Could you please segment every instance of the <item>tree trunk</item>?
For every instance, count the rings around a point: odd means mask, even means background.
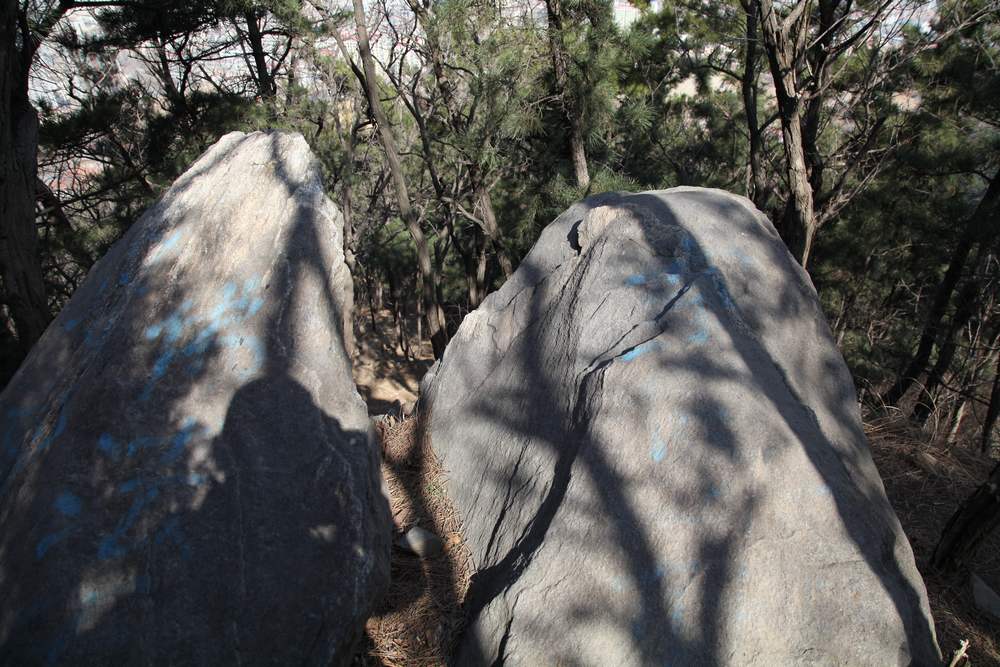
[[[923,391],[927,400],[917,402],[914,407],[914,416],[919,424],[924,424],[934,409],[935,399],[938,387],[943,383],[944,376],[951,366],[957,347],[957,337],[970,319],[978,302],[979,288],[979,281],[974,277],[969,279],[960,291],[956,300],[956,309],[939,349],[938,358],[929,373]],[[975,264],[977,268],[982,264],[985,257],[985,248],[981,244]]]
[[[783,26],[770,0],[757,0],[762,37],[774,83],[782,132],[783,144],[786,161],[786,172],[789,188],[789,197],[785,212],[784,227],[790,236],[788,240],[792,253],[803,267],[807,268],[816,231],[816,220],[813,204],[813,194],[805,159],[805,150],[802,131],[802,103],[796,80],[796,46],[788,31],[795,25]]]
[[[38,121],[27,95],[27,70],[30,63],[30,49],[18,50],[17,2],[3,2],[0,11],[0,125],[0,273],[3,279],[4,297],[16,330],[20,351],[23,356],[41,336],[51,318],[46,299],[34,217],[36,186]]]
[[[512,263],[506,249],[503,244],[502,238],[496,218],[491,196],[486,186],[480,183],[477,188],[477,193],[482,211],[482,218],[484,223],[483,230],[489,238],[505,278],[509,278],[513,270]]]
[[[590,179],[585,146],[585,135],[582,118],[573,91],[569,90],[567,58],[563,35],[564,25],[561,0],[546,0],[547,18],[547,31],[556,87],[556,93],[561,101],[567,123],[570,130],[570,149],[577,186],[581,188],[589,187]]]
[[[571,146],[571,154],[577,186],[581,188],[588,188],[590,184],[590,178],[585,145],[584,131],[579,114],[574,111],[570,114],[569,121],[571,128],[571,134],[570,138]]]
[[[974,556],[977,549],[982,542],[1000,523],[1000,464],[996,464],[988,478],[971,496],[964,501],[946,525],[932,557],[932,564],[937,568],[951,570],[962,564],[967,564]]]
[[[967,224],[960,239],[954,250],[948,267],[937,289],[915,353],[895,383],[885,396],[885,404],[892,406],[896,406],[918,377],[925,372],[934,346],[937,341],[951,297],[960,279],[972,248],[977,238],[985,238],[984,234],[990,229],[991,224],[995,226],[1000,200],[1000,172],[991,181],[983,198]]]
[[[422,299],[416,298],[416,337],[419,350],[424,340],[423,329],[423,321],[425,316]],[[418,295],[423,293],[423,275],[418,271],[416,276],[417,290]]]
[[[990,446],[990,437],[1000,414],[1000,352],[998,352],[997,359],[997,365],[993,382],[986,416],[984,421],[981,439],[981,452],[988,453]]]
[[[742,0],[741,5],[746,15],[745,30],[746,45],[745,50],[744,67],[741,79],[741,88],[747,127],[749,142],[747,195],[759,209],[763,210],[766,205],[767,194],[760,163],[760,156],[762,141],[757,112],[758,99],[757,78],[757,15],[751,0]]]
[[[419,271],[424,277],[424,297],[429,331],[435,358],[440,359],[443,355],[448,336],[444,324],[444,316],[437,294],[438,275],[431,260],[429,245],[421,228],[411,204],[394,137],[379,101],[375,67],[369,43],[362,0],[352,0],[359,47],[364,73],[364,85],[371,113],[376,122],[394,186],[398,208],[415,246]]]
[[[258,91],[262,99],[267,100],[273,99],[276,94],[276,88],[267,65],[258,18],[253,10],[244,12],[244,18],[247,24],[247,37],[253,58],[256,71],[255,76],[258,86]]]
[[[340,201],[343,220],[343,248],[345,260],[353,276],[356,271],[356,258],[354,250],[356,246],[353,213],[352,185],[354,180],[356,138],[357,134],[356,124],[349,133],[345,133],[338,113],[332,114],[339,142],[346,152],[345,164],[339,179],[341,196]]]

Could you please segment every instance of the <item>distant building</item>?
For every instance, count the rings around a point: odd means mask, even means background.
[[[630,27],[632,23],[639,19],[640,15],[639,9],[626,0],[613,0],[613,18],[615,22],[619,27],[624,28]]]

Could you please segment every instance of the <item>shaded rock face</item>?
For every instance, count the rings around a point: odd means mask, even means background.
[[[390,535],[388,508],[381,490],[377,454],[363,403],[354,386],[347,351],[352,285],[342,252],[342,217],[323,193],[319,168],[301,136],[283,133],[226,135],[193,165],[98,263],[0,397],[2,496],[0,500],[0,664],[342,664],[348,661],[368,612],[387,584]]]
[[[476,569],[466,601],[470,622],[456,664],[557,664],[784,665],[931,665],[940,662],[925,589],[869,454],[849,373],[835,346],[808,278],[789,255],[770,223],[747,200],[720,191],[680,188],[662,192],[594,197],[574,206],[549,226],[511,279],[464,320],[438,367],[424,380],[425,429],[449,476],[448,490],[461,515]]]

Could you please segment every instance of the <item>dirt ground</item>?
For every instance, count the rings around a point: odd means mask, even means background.
[[[410,355],[400,348],[394,332],[392,316],[387,309],[376,313],[376,329],[372,331],[371,319],[368,309],[359,309],[355,330],[356,349],[353,360],[354,378],[360,392],[368,405],[370,415],[393,414],[399,416],[401,407],[409,402],[415,401],[419,392],[419,381],[434,361],[430,341],[418,342],[412,331],[408,331],[407,341]]]
[[[411,335],[409,356],[399,347],[388,310],[376,315],[377,333],[373,335],[368,313],[356,332],[359,343],[355,358],[355,379],[372,415],[387,415],[379,420],[376,427],[383,449],[383,473],[387,482],[397,535],[417,524],[445,540],[444,553],[425,561],[394,546],[391,560],[392,584],[388,597],[366,627],[366,648],[355,665],[416,666],[444,665],[460,628],[460,605],[468,585],[468,553],[461,539],[459,522],[444,490],[444,473],[418,430],[419,419],[402,417],[403,405],[417,400],[420,379],[433,362],[429,342],[418,346]],[[947,662],[963,640],[968,640],[967,659],[958,663],[962,667],[1000,665],[1000,623],[977,610],[972,601],[968,570],[949,574],[935,571],[928,563],[942,529],[958,505],[981,483],[991,466],[984,456],[963,447],[936,445],[906,423],[884,418],[866,423],[866,430],[888,496],[909,539],[927,587],[940,645]],[[996,589],[1000,591],[1000,535],[994,535],[980,550],[970,568]]]
[[[969,640],[968,660],[958,663],[962,667],[1000,665],[1000,623],[981,612],[973,604],[968,570],[951,573],[938,572],[928,564],[943,528],[956,509],[985,479],[994,464],[984,456],[965,447],[928,442],[927,436],[906,423],[884,418],[865,424],[874,458],[883,480],[886,491],[913,549],[919,569],[925,581],[942,653],[949,660],[964,638]],[[975,560],[968,567],[996,590],[1000,591],[1000,534],[994,534],[980,547]]]

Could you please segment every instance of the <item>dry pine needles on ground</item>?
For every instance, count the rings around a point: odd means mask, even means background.
[[[445,542],[442,553],[424,560],[397,547],[392,548],[391,585],[387,597],[366,626],[367,647],[357,664],[416,667],[444,664],[460,629],[461,619],[461,604],[468,586],[468,555],[460,534],[460,526],[453,507],[444,490],[443,470],[419,431],[418,420],[413,418],[397,422],[390,418],[378,422],[376,428],[383,447],[383,473],[389,495],[396,536],[417,525],[439,536]]]
[[[913,548],[918,567],[926,583],[939,643],[947,660],[965,639],[969,640],[968,661],[959,665],[1000,665],[1000,623],[978,610],[971,597],[968,570],[950,574],[937,571],[930,566],[930,559],[945,524],[958,507],[984,480],[993,463],[977,452],[958,445],[940,446],[927,442],[928,437],[903,419],[883,418],[865,423],[875,462],[883,479],[887,494]],[[994,534],[980,548],[971,569],[997,589],[1000,584],[1000,535]]]

